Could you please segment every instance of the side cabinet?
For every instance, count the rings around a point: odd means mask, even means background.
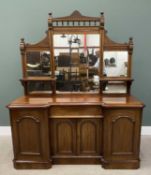
[[[116,109],[112,108],[106,108],[108,109],[104,109],[104,132],[103,130],[104,136],[104,143],[103,150],[104,156],[103,154],[104,160],[103,167],[106,168],[120,168],[118,169],[125,168],[123,169],[130,168],[132,169],[139,168],[139,150],[140,140],[141,120],[141,109],[139,108],[121,108]]]
[[[12,132],[14,151],[14,164],[15,168],[19,169],[30,168],[50,168],[51,166],[50,155],[49,151],[48,122],[48,113],[47,109],[33,108],[27,108],[29,109],[23,108],[24,109],[18,108],[20,109],[10,109],[11,124],[12,128]]]

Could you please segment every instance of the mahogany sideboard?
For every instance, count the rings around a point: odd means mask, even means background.
[[[134,169],[139,168],[140,164],[139,152],[140,150],[140,138],[142,114],[143,104],[131,96],[110,97],[95,95],[55,95],[57,96],[46,98],[48,97],[32,97],[24,96],[12,102],[8,107],[10,111],[10,115],[12,130],[12,135],[14,151],[14,167],[18,169],[43,168],[49,168],[54,164],[99,164],[106,168]]]
[[[22,74],[21,83],[24,89],[24,96],[19,98],[8,105],[10,115],[14,153],[14,167],[17,169],[36,169],[49,168],[54,164],[99,164],[108,169],[134,169],[139,168],[140,164],[139,152],[140,150],[140,138],[143,103],[139,101],[131,95],[132,73],[133,38],[129,38],[129,42],[118,43],[110,39],[105,28],[105,22],[104,13],[102,12],[99,17],[84,16],[77,10],[68,16],[54,18],[49,12],[48,27],[45,38],[39,42],[32,44],[27,43],[21,38],[20,47],[22,66]]]

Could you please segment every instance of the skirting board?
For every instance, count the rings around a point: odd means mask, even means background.
[[[11,130],[10,126],[0,126],[0,136],[10,136],[11,134]],[[151,135],[151,126],[142,126],[141,133],[141,135]]]

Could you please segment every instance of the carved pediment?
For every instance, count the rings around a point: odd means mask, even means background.
[[[94,21],[92,20],[96,21],[99,21],[101,19],[98,17],[91,17],[82,15],[78,10],[75,10],[71,15],[57,18],[53,18],[53,21]]]

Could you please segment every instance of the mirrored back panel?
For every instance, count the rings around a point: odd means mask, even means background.
[[[57,34],[53,36],[54,50],[55,65],[56,87],[57,93],[62,92],[99,92],[99,73],[100,51],[100,35],[98,34],[90,34],[85,33],[81,34]]]
[[[103,70],[104,75],[108,77],[127,77],[128,75],[128,51],[104,51],[103,60],[104,61]]]
[[[52,92],[51,84],[50,81],[29,81],[27,85],[28,91],[28,92],[30,95],[39,94],[51,94]]]
[[[82,15],[79,11],[75,10],[71,15],[67,16],[54,18],[51,12],[49,14],[48,23],[48,27],[45,38],[35,44],[27,43],[22,37],[20,44],[20,48],[22,60],[23,75],[23,79],[21,79],[25,94],[33,93],[43,91],[43,93],[52,91],[52,94],[61,93],[74,93],[78,94],[89,93],[119,93],[125,93],[130,94],[130,91],[132,79],[131,77],[132,69],[133,38],[129,38],[129,42],[119,43],[115,42],[109,37],[104,25],[104,13],[100,13],[99,17],[88,16]],[[119,83],[114,83],[117,81],[122,81]]]
[[[28,51],[26,54],[26,72],[28,77],[39,76],[49,76],[51,75],[50,66],[50,51]]]

